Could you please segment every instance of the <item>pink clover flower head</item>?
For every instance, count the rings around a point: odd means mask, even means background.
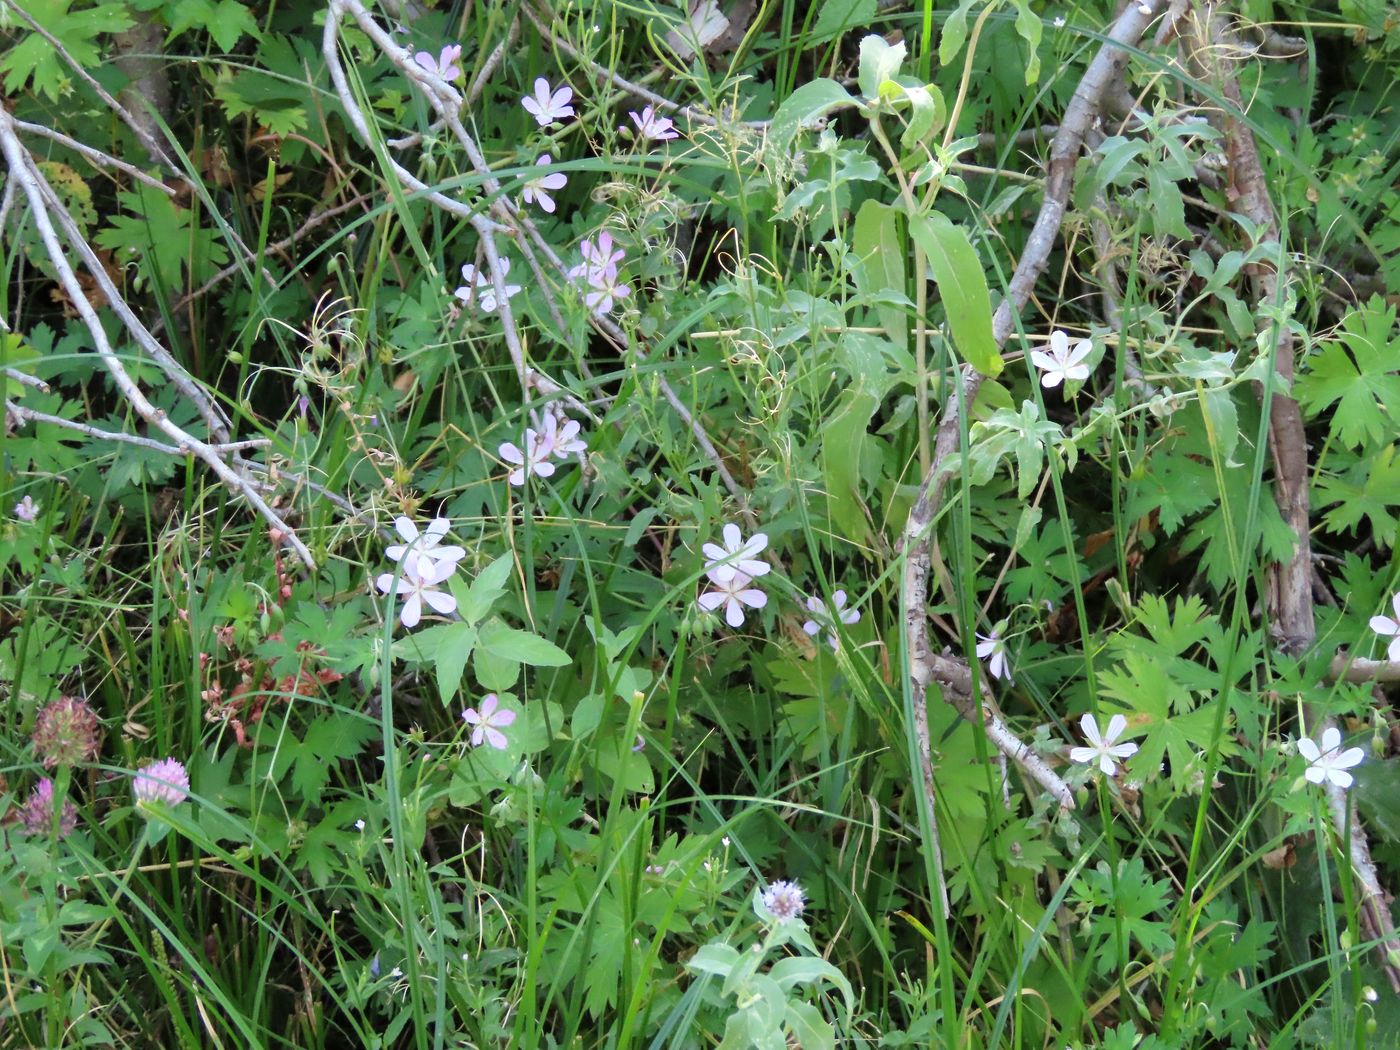
[[[815,596],[809,597],[805,604],[808,611],[813,617],[802,624],[803,631],[814,638],[819,634],[823,627],[833,628],[837,618],[842,624],[853,625],[861,619],[861,613],[855,609],[846,609],[847,593],[839,588],[832,594],[832,607],[829,611],[823,600]],[[833,652],[839,651],[840,641],[835,631],[831,630],[827,635],[827,641]]]
[[[16,518],[27,523],[31,523],[36,520],[41,509],[33,500],[31,496],[25,495],[13,508],[13,513]]]
[[[768,538],[765,533],[756,533],[745,542],[738,524],[728,523],[722,527],[723,546],[712,543],[702,544],[702,551],[706,557],[705,569],[716,582],[724,583],[739,573],[751,577],[758,577],[769,573],[771,565],[757,556],[767,547]]]
[[[657,115],[653,106],[647,105],[639,114],[635,111],[629,111],[628,116],[636,127],[636,132],[639,137],[652,141],[668,141],[680,138],[679,134],[674,128],[674,123],[671,119]]]
[[[805,893],[796,881],[778,880],[771,883],[762,894],[763,905],[778,923],[786,923],[798,919],[806,907]]]
[[[473,747],[479,747],[484,742],[494,749],[505,750],[509,743],[508,738],[500,731],[511,726],[517,718],[517,713],[512,710],[500,707],[497,695],[493,693],[483,697],[480,709],[468,708],[462,712],[462,720],[472,728],[470,742]]]
[[[1392,597],[1392,608],[1395,616],[1378,615],[1371,617],[1369,624],[1370,628],[1379,635],[1390,638],[1387,649],[1388,660],[1394,662],[1400,662],[1400,591]]]
[[[562,172],[550,172],[531,179],[527,179],[522,192],[522,198],[525,203],[536,203],[545,212],[551,214],[556,211],[556,204],[550,194],[564,187],[567,183],[567,176]],[[545,152],[536,161],[536,167],[546,167],[552,163],[552,156]]]
[[[190,790],[190,781],[185,765],[173,758],[166,758],[147,765],[133,775],[133,797],[138,807],[155,803],[163,804],[172,807],[177,806],[188,797]]]
[[[390,561],[399,562],[410,550],[438,562],[445,561],[458,562],[465,558],[465,549],[454,545],[440,546],[441,541],[450,529],[450,522],[444,518],[435,518],[420,532],[416,524],[407,516],[398,516],[394,523],[395,530],[404,543],[389,546],[385,552]]]
[[[101,746],[101,722],[97,714],[85,700],[65,696],[49,702],[37,713],[31,737],[32,746],[46,768],[62,765],[74,765],[97,760]]]
[[[975,652],[978,659],[990,658],[988,668],[991,675],[1010,684],[1015,684],[1009,668],[1009,663],[1004,639],[999,636],[999,631],[994,629],[988,635],[976,634],[977,643]]]
[[[573,96],[572,90],[567,84],[553,90],[545,77],[538,77],[534,83],[534,95],[522,98],[521,103],[526,111],[531,114],[541,127],[547,127],[568,117],[574,116],[575,111],[571,103]]]
[[[458,288],[453,293],[455,297],[469,307],[478,301],[483,312],[494,313],[499,305],[495,286],[488,269],[484,273],[469,263],[462,266],[461,270],[465,285]],[[501,272],[507,299],[513,298],[522,290],[522,286],[506,283],[510,269],[510,259],[501,257]]]
[[[508,479],[512,486],[522,486],[530,474],[543,478],[551,476],[557,469],[551,459],[554,449],[553,435],[550,431],[551,417],[547,417],[545,423],[545,433],[541,434],[532,428],[526,428],[524,441],[525,447],[523,451],[513,443],[505,442],[498,447],[499,458],[515,467]]]
[[[19,818],[23,829],[27,834],[36,836],[50,834],[56,801],[53,781],[49,778],[42,778],[23,805],[19,807]],[[64,799],[59,818],[59,834],[65,838],[76,830],[78,815],[77,809],[71,799]]]
[[[1048,351],[1043,349],[1033,350],[1030,355],[1032,362],[1042,373],[1040,381],[1043,388],[1052,389],[1067,381],[1081,381],[1089,378],[1090,370],[1085,362],[1092,351],[1092,341],[1087,339],[1079,341],[1071,350],[1068,333],[1057,329],[1051,332]]]
[[[460,57],[462,48],[458,43],[442,46],[439,56],[435,59],[428,51],[419,51],[414,56],[415,63],[426,71],[447,81],[454,81],[462,75],[462,70],[456,63]]]
[[[1080,722],[1081,728],[1090,746],[1072,747],[1069,754],[1072,761],[1091,765],[1097,763],[1104,776],[1113,776],[1116,771],[1116,760],[1129,758],[1138,751],[1138,745],[1130,742],[1120,744],[1116,742],[1127,727],[1127,720],[1123,714],[1115,714],[1110,718],[1106,732],[1102,733],[1092,713],[1085,713]]]
[[[457,608],[456,597],[439,590],[440,586],[456,572],[458,562],[448,559],[437,561],[430,557],[410,550],[401,560],[399,574],[385,573],[378,577],[376,585],[380,592],[387,594],[391,593],[406,597],[399,617],[403,627],[412,629],[420,622],[424,606],[444,616],[452,614]]]
[[[745,619],[744,606],[760,609],[766,606],[768,598],[765,593],[751,586],[752,581],[750,577],[741,573],[733,574],[724,579],[720,579],[718,570],[713,569],[708,572],[709,579],[715,584],[715,588],[704,592],[696,599],[699,607],[708,612],[713,612],[724,606],[726,623],[732,628],[741,628]]]
[[[1358,747],[1341,750],[1342,737],[1339,729],[1332,725],[1323,730],[1320,746],[1310,738],[1304,737],[1297,741],[1298,752],[1310,763],[1304,774],[1309,782],[1320,785],[1327,781],[1342,789],[1349,788],[1353,782],[1353,775],[1347,771],[1360,763],[1364,757],[1364,751]]]

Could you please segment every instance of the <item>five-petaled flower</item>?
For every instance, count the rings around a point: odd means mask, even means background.
[[[567,117],[573,116],[575,111],[570,103],[573,97],[572,89],[566,85],[553,90],[545,77],[538,77],[534,83],[534,94],[521,99],[523,108],[530,113],[541,127],[547,127]]]
[[[462,48],[460,44],[444,45],[437,59],[427,51],[419,51],[414,56],[414,61],[426,71],[451,82],[461,76],[461,68],[455,64],[461,55]]]
[[[178,805],[187,798],[190,790],[190,781],[185,765],[173,758],[166,758],[147,765],[135,774],[132,787],[134,799],[138,806],[145,804],[160,803],[173,807]]]
[[[526,204],[537,203],[545,213],[552,213],[557,209],[550,192],[562,189],[567,183],[567,176],[561,172],[549,172],[532,179],[527,179],[522,192],[522,198]],[[537,159],[536,166],[549,166],[552,162],[552,156],[546,152]]]
[[[386,547],[386,557],[398,563],[406,553],[412,551],[438,562],[445,561],[458,562],[465,558],[466,552],[462,547],[453,545],[441,546],[439,544],[450,528],[450,522],[444,518],[435,518],[420,532],[416,524],[407,516],[400,516],[395,519],[394,526],[397,534],[406,542]]]
[[[524,451],[513,443],[503,442],[497,450],[501,458],[516,468],[509,475],[509,483],[514,486],[522,486],[530,474],[543,478],[551,476],[557,470],[551,459],[554,452],[554,433],[549,426],[553,418],[546,416],[544,434],[527,427],[524,438]]]
[[[452,576],[458,567],[456,561],[448,559],[436,561],[430,556],[410,550],[402,557],[399,574],[385,573],[378,577],[376,585],[381,592],[406,596],[400,615],[401,622],[405,628],[414,628],[420,621],[424,605],[444,616],[449,615],[457,609],[456,597],[440,590],[439,586]]]
[[[726,622],[732,628],[742,627],[745,618],[744,606],[759,609],[767,605],[767,594],[751,586],[752,581],[750,577],[741,572],[720,579],[720,569],[709,569],[708,576],[716,587],[701,594],[696,603],[707,612],[713,612],[723,605]]]
[[[752,578],[764,575],[771,569],[769,564],[757,556],[767,547],[767,536],[763,533],[756,533],[745,541],[737,524],[727,523],[722,528],[723,546],[712,543],[703,544],[702,550],[707,559],[705,568],[715,582],[724,583],[740,573]]]
[[[1392,597],[1392,608],[1395,616],[1377,615],[1372,617],[1369,622],[1370,628],[1378,634],[1391,639],[1387,648],[1388,659],[1393,662],[1400,662],[1400,591]]]
[[[588,447],[586,440],[581,436],[581,427],[578,421],[570,419],[561,413],[550,413],[546,421],[546,429],[552,432],[552,453],[561,460],[586,451]]]
[[[1346,771],[1363,761],[1364,751],[1358,747],[1341,750],[1342,737],[1338,728],[1330,726],[1323,730],[1320,746],[1309,737],[1300,738],[1297,742],[1298,751],[1309,764],[1304,774],[1307,780],[1315,784],[1322,784],[1327,781],[1342,789],[1349,788],[1353,782],[1353,775]]]
[[[480,709],[468,708],[462,712],[462,720],[472,728],[470,742],[473,747],[480,746],[483,742],[500,751],[508,747],[508,739],[501,730],[513,724],[517,716],[515,711],[500,707],[497,695],[492,693],[483,697]]]
[[[1033,350],[1030,355],[1032,362],[1042,373],[1040,382],[1045,389],[1052,389],[1067,381],[1082,381],[1089,377],[1090,371],[1085,362],[1092,351],[1092,342],[1087,339],[1079,341],[1071,350],[1068,333],[1057,329],[1050,333],[1048,350]]]
[[[860,620],[861,614],[857,609],[844,609],[848,594],[843,590],[838,588],[832,595],[832,606],[829,610],[824,601],[818,597],[809,597],[805,604],[808,611],[813,617],[802,624],[803,631],[814,638],[824,627],[833,628],[837,618],[842,624],[853,625]],[[832,628],[827,635],[827,641],[834,653],[839,649],[839,638]]]
[[[1097,763],[1105,776],[1114,776],[1117,759],[1127,759],[1138,751],[1138,745],[1130,742],[1120,744],[1116,742],[1127,727],[1127,720],[1123,714],[1115,714],[1110,718],[1106,732],[1101,733],[1096,720],[1091,713],[1085,713],[1080,722],[1081,728],[1090,745],[1071,748],[1069,754],[1072,761],[1087,764]]]
[[[487,313],[494,313],[498,306],[495,284],[488,272],[480,272],[472,263],[462,265],[461,272],[466,284],[454,290],[454,296],[469,307],[475,302],[479,302],[482,310]],[[506,283],[510,268],[510,259],[501,257],[501,275],[506,298],[512,298],[522,290],[521,286]]]
[[[762,903],[778,923],[785,923],[797,919],[805,909],[806,901],[804,892],[796,881],[776,880],[765,889],[762,895]]]
[[[989,659],[989,672],[995,678],[1014,684],[1009,665],[1004,639],[1000,637],[998,630],[994,629],[988,635],[976,634],[977,645],[975,651],[978,659]]]
[[[679,138],[679,134],[674,128],[674,123],[671,119],[657,115],[652,106],[647,105],[639,115],[636,111],[629,111],[628,116],[636,126],[636,132],[640,137],[654,141],[667,141]]]

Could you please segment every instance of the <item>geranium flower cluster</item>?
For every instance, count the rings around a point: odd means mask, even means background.
[[[632,294],[631,286],[619,278],[619,266],[626,253],[620,248],[615,248],[612,236],[606,229],[598,233],[596,241],[584,240],[580,246],[582,262],[574,266],[568,273],[569,278],[583,287],[584,305],[596,316],[605,316]]]
[[[706,557],[705,573],[714,586],[700,595],[697,601],[698,606],[709,613],[724,607],[726,623],[732,628],[742,627],[745,617],[744,607],[760,609],[767,605],[767,595],[753,585],[755,580],[767,574],[772,567],[758,556],[767,546],[767,534],[757,533],[745,541],[737,524],[727,523],[722,528],[723,546],[708,542],[701,547]]]
[[[454,596],[440,588],[455,572],[466,551],[458,545],[440,545],[451,525],[446,518],[434,518],[421,532],[411,519],[401,515],[395,521],[395,530],[404,543],[389,546],[385,554],[400,566],[398,572],[380,574],[375,585],[384,594],[392,593],[405,599],[399,618],[404,627],[413,628],[420,622],[424,606],[445,617],[456,611],[457,604]]]
[[[508,478],[511,485],[521,487],[530,475],[545,478],[552,476],[556,469],[555,458],[562,461],[587,450],[588,444],[581,434],[581,425],[575,420],[570,419],[556,405],[545,411],[540,430],[526,428],[523,449],[511,442],[503,442],[498,449],[501,459],[514,467]]]

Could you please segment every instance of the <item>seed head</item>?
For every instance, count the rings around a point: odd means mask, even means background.
[[[46,768],[94,761],[99,756],[101,745],[101,721],[86,701],[72,697],[61,697],[44,706],[37,715],[32,735],[32,745]]]

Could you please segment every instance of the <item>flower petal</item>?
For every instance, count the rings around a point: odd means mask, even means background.
[[[1086,712],[1082,717],[1080,723],[1081,729],[1084,735],[1096,748],[1102,745],[1103,741],[1098,725],[1092,714]]]

